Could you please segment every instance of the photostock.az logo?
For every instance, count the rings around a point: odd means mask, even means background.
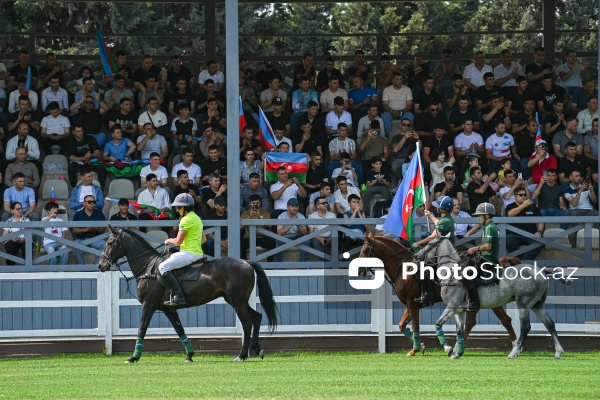
[[[355,280],[353,279],[349,280],[350,285],[355,289],[360,290],[372,290],[380,288],[384,282],[384,264],[379,258],[358,258],[351,261],[348,270],[349,277],[359,277],[359,268],[369,268],[373,270],[374,275],[374,279],[368,280]]]

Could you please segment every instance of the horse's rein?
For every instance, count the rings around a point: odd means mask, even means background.
[[[114,267],[120,272],[125,279],[128,284],[130,280],[136,279],[140,276],[145,272],[147,268],[142,268],[137,274],[133,274],[133,277],[128,277],[122,272],[121,267],[122,263],[117,261],[117,262],[113,261],[111,257],[103,251],[100,256],[105,258],[109,264],[111,268]],[[161,247],[165,245],[160,243],[160,245],[153,247],[149,250],[147,250],[133,257],[129,258],[127,262],[129,262],[155,250],[159,249]],[[118,246],[122,245],[119,240],[122,232],[117,235],[115,242],[118,242]]]
[[[393,279],[390,278],[386,272],[385,277],[389,284],[396,290],[395,283],[397,277],[402,263],[407,260],[410,254],[413,254],[409,248],[404,248],[394,253],[381,262],[385,263],[385,262],[391,259],[397,255],[406,252],[410,253],[399,263],[395,273]],[[365,256],[369,257],[372,251],[375,246],[375,242],[373,239],[370,243],[368,240],[364,243],[368,244],[369,248],[368,254]]]

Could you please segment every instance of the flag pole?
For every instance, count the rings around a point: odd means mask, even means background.
[[[423,170],[421,162],[420,151],[420,144],[418,140],[416,143],[416,154],[418,158],[418,164],[420,171],[422,177],[424,178]],[[427,210],[427,196],[428,196],[425,184],[425,182],[423,182],[423,189],[424,199],[424,204]],[[428,230],[431,231],[430,220],[429,216],[426,215],[427,224],[428,226]]]

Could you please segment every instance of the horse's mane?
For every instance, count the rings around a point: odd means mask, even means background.
[[[390,246],[391,247],[398,247],[404,250],[411,250],[394,239],[389,237],[379,236],[375,236],[374,239],[377,239],[382,242]]]
[[[147,245],[150,249],[147,249],[153,251],[158,254],[158,251],[140,235],[138,231],[130,228],[121,228],[122,230],[130,235],[134,238],[138,240]]]

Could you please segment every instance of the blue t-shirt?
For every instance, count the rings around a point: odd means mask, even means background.
[[[123,138],[118,146],[115,146],[113,140],[107,142],[104,148],[104,153],[107,153],[109,156],[117,158],[120,162],[125,162],[125,156],[128,150],[128,144],[131,140],[127,138]]]
[[[104,221],[106,220],[103,213],[99,209],[94,209],[94,210],[91,216],[89,216],[86,214],[84,209],[76,212],[73,218],[73,221]],[[77,239],[88,239],[97,236],[97,232],[85,232],[77,235]]]
[[[4,202],[8,202],[10,204],[14,202],[19,202],[22,206],[24,215],[29,209],[30,207],[30,202],[35,202],[35,193],[33,189],[29,187],[25,186],[21,192],[17,191],[14,186],[13,186],[5,190],[3,198]]]
[[[360,230],[364,235],[365,229],[365,228],[364,224],[357,224],[353,225],[347,225],[347,229],[348,228],[352,230],[356,230],[354,229]],[[350,219],[352,219],[352,212],[350,211],[348,211],[343,214],[346,216]],[[360,214],[357,213],[354,219],[361,219]]]
[[[365,86],[362,90],[352,89],[348,94],[348,98],[354,102],[354,104],[358,104],[363,102],[366,98],[370,98],[371,102],[373,97],[377,97],[377,91],[371,86]],[[358,109],[363,110],[367,110],[367,105],[363,105]]]

